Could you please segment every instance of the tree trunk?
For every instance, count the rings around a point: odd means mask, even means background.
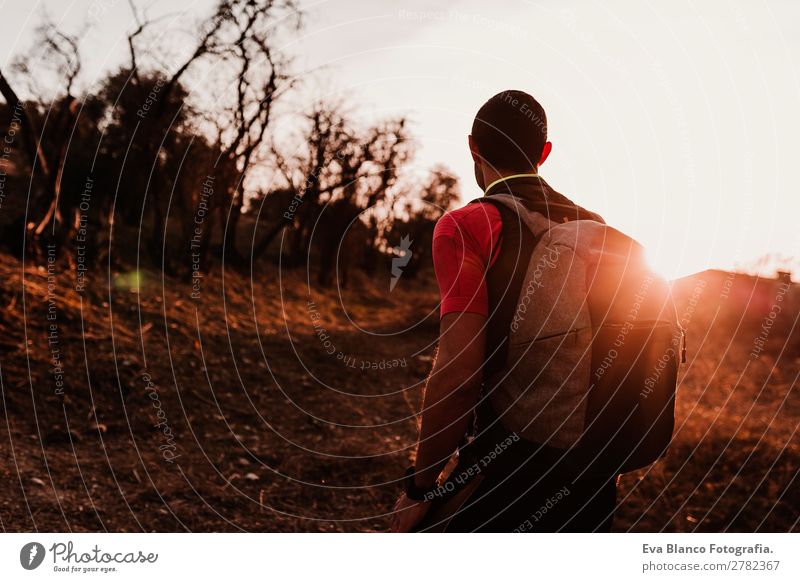
[[[238,252],[237,245],[237,236],[239,220],[241,216],[241,209],[242,205],[241,198],[238,193],[234,193],[227,221],[225,224],[225,232],[223,244],[223,257],[233,266],[239,266],[243,263],[241,256]]]

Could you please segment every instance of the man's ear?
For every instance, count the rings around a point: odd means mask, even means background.
[[[541,156],[537,165],[540,166],[546,161],[550,154],[552,150],[552,143],[547,141],[544,145]]]
[[[468,137],[468,143],[472,158],[475,163],[480,163],[481,159],[479,151],[474,139],[471,133]]]

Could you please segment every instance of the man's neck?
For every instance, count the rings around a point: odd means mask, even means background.
[[[537,175],[538,167],[532,167],[529,171],[525,172],[510,170],[501,170],[487,169],[483,171],[484,187],[484,192],[488,191],[491,186],[503,180],[514,176],[529,175]]]

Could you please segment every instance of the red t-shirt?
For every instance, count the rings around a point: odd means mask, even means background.
[[[470,312],[488,316],[488,292],[486,282],[486,273],[498,255],[502,230],[502,223],[499,211],[491,204],[468,204],[462,208],[448,212],[437,223],[434,231],[432,255],[441,298],[440,317],[452,312]]]

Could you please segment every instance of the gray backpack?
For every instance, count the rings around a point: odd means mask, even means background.
[[[664,455],[672,437],[678,366],[685,358],[685,342],[667,282],[648,267],[640,244],[575,205],[531,200],[500,192],[475,201],[495,205],[504,221],[501,251],[487,275],[490,299],[490,312],[482,409],[490,412],[477,420],[479,432],[496,423],[528,444],[573,454],[585,465],[607,472],[623,473],[647,466]]]

